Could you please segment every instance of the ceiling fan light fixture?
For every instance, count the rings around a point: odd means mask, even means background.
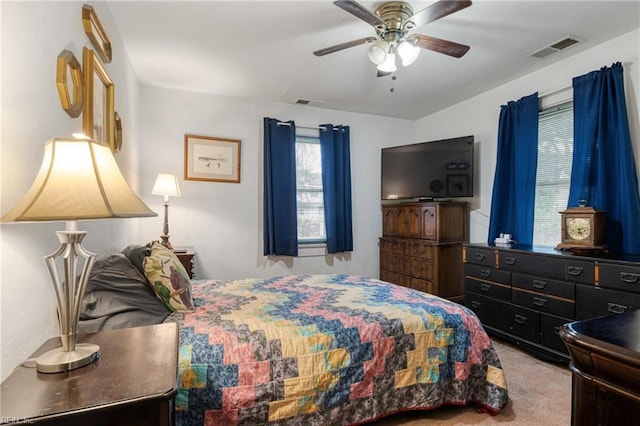
[[[403,66],[408,66],[414,62],[418,57],[420,52],[420,48],[415,45],[407,40],[402,40],[398,46],[397,52],[401,58]]]
[[[369,58],[374,64],[379,65],[383,64],[387,58],[387,53],[389,49],[389,43],[383,40],[380,40],[370,47],[368,54]]]
[[[386,55],[386,59],[383,63],[378,65],[377,68],[379,71],[386,72],[394,72],[397,70],[395,58],[397,56],[393,53],[390,53]]]

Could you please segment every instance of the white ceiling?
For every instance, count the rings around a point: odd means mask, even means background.
[[[300,99],[312,100],[312,105],[333,109],[411,119],[417,119],[512,80],[632,30],[640,27],[640,1],[494,1],[476,0],[470,7],[411,31],[470,45],[470,51],[460,59],[424,50],[413,64],[406,68],[399,66],[396,80],[376,77],[376,69],[367,56],[368,45],[362,45],[321,57],[311,54],[315,50],[375,34],[373,27],[327,1],[107,1],[137,76],[143,85],[249,99],[293,103]],[[584,42],[542,59],[534,58],[528,54],[569,35],[584,38]],[[434,1],[410,1],[416,13]],[[361,1],[362,5],[373,11],[380,2]]]

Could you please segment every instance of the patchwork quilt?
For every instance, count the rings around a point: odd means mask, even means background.
[[[166,319],[180,324],[179,389],[176,401],[176,422],[177,426],[198,425],[342,425],[363,423],[398,411],[433,409],[447,404],[474,405],[493,415],[507,404],[507,386],[499,359],[475,314],[461,305],[421,292],[357,275],[297,275],[258,279],[193,281],[192,292],[196,309],[191,313],[173,313]]]

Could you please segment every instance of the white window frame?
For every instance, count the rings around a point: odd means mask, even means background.
[[[313,256],[318,256],[326,254],[326,229],[324,238],[310,239],[301,239],[298,233],[298,248],[299,250],[298,257]],[[316,131],[315,134],[307,132],[300,133],[296,132],[296,147],[299,143],[314,144],[320,144],[319,136]],[[325,224],[324,221],[324,205],[322,206],[323,212],[322,222],[321,226],[324,228]],[[299,190],[296,181],[296,197]],[[322,196],[322,186],[319,190],[320,195]],[[301,216],[297,216],[298,222]]]

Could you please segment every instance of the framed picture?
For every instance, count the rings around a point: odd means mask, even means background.
[[[82,21],[84,30],[92,43],[98,54],[104,63],[110,63],[112,59],[112,49],[110,41],[103,28],[101,23],[98,18],[93,7],[89,5],[85,4],[82,9]]]
[[[115,139],[114,87],[114,85],[106,71],[92,50],[84,48],[83,52],[84,84],[84,95],[83,128],[85,135],[98,141],[104,142],[110,145],[113,152],[116,152]]]
[[[114,111],[114,128],[115,126],[114,133],[114,143],[113,152],[120,152],[122,145],[122,137],[123,139],[122,130],[122,124],[121,119],[118,113]]]
[[[57,60],[56,83],[60,101],[63,108],[70,116],[74,118],[79,116],[82,112],[83,104],[83,76],[81,66],[74,54],[70,51],[65,49],[58,55]]]
[[[236,183],[240,183],[240,148],[241,144],[240,140],[185,134],[184,141],[184,180],[207,181],[212,181]]]

